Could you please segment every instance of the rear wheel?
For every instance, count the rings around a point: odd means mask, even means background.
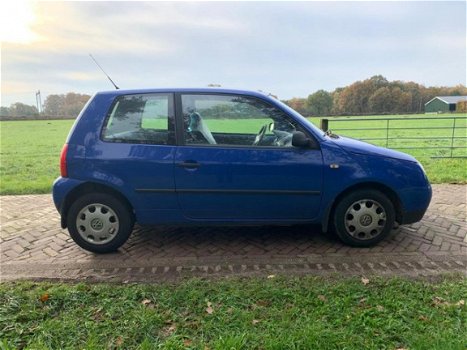
[[[131,212],[125,204],[111,195],[103,193],[94,193],[85,195],[79,198],[71,205],[67,218],[67,224],[69,232],[74,241],[82,248],[95,253],[105,253],[115,251],[126,242],[132,231],[133,227],[133,220]]]
[[[395,219],[395,211],[392,202],[381,192],[374,190],[358,190],[344,197],[337,205],[334,211],[333,222],[333,227],[335,232],[342,241],[350,245],[360,247],[366,247],[374,245],[387,237],[394,225]]]

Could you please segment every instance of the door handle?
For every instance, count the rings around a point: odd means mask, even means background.
[[[187,161],[179,163],[176,165],[179,167],[190,169],[195,169],[200,167],[202,165],[197,162],[193,161]]]

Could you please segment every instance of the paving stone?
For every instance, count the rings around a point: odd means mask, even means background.
[[[331,234],[322,234],[317,226],[277,227],[146,227],[136,226],[130,239],[116,254],[96,255],[80,249],[71,239],[67,231],[60,228],[60,218],[53,205],[51,195],[0,196],[0,261],[2,265],[0,277],[10,279],[31,277],[87,279],[96,280],[99,276],[133,280],[131,273],[142,277],[147,274],[157,276],[185,276],[201,274],[220,275],[259,273],[263,271],[284,271],[288,274],[327,271],[348,274],[372,271],[383,274],[401,272],[431,274],[448,270],[449,265],[442,262],[448,260],[453,268],[464,269],[467,263],[466,185],[433,185],[433,197],[431,205],[422,221],[411,225],[403,225],[377,246],[370,248],[352,248],[344,245]],[[454,263],[452,256],[459,256],[461,265]],[[434,259],[438,262],[436,266],[430,263]],[[198,265],[194,269],[193,260]],[[51,268],[43,268],[44,264]]]

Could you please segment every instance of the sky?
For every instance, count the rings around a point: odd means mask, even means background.
[[[391,80],[414,81],[429,86],[451,86],[466,83],[466,1],[448,2],[231,2],[32,2],[16,0],[0,2],[1,72],[1,106],[17,102],[36,105],[35,92],[40,89],[43,101],[47,95],[74,92],[90,94],[114,88],[89,56],[91,52],[120,88],[180,87],[204,87],[211,84],[273,93],[281,99],[306,96],[319,89],[331,90],[380,74]]]

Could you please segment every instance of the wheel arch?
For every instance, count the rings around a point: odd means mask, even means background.
[[[93,193],[105,193],[111,195],[115,197],[127,206],[133,217],[133,221],[135,220],[135,216],[134,209],[132,205],[126,197],[119,191],[109,186],[97,183],[91,182],[86,182],[77,186],[67,194],[62,204],[60,212],[61,216],[61,228],[67,228],[67,217],[70,206],[80,197],[86,194]]]
[[[330,221],[334,215],[334,211],[338,203],[346,196],[350,193],[354,191],[367,189],[370,190],[377,190],[381,192],[388,197],[388,198],[393,204],[396,216],[396,222],[400,223],[402,219],[402,214],[403,208],[402,203],[399,197],[395,191],[388,186],[381,183],[375,182],[366,182],[362,183],[358,183],[346,188],[337,195],[329,206],[326,210],[326,214],[322,221],[322,228],[323,232],[327,232],[330,225]]]

